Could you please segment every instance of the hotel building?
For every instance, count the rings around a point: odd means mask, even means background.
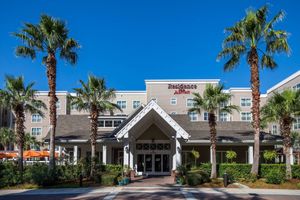
[[[97,154],[101,162],[128,165],[139,173],[143,173],[160,175],[169,174],[180,164],[194,163],[194,159],[191,154],[191,150],[199,151],[200,157],[196,162],[210,162],[211,155],[208,119],[208,113],[204,111],[200,114],[187,112],[189,108],[193,106],[193,92],[202,94],[207,84],[218,84],[220,79],[197,79],[195,80],[145,80],[145,91],[116,91],[116,98],[112,101],[121,107],[123,112],[116,112],[112,115],[106,114],[100,116],[98,125]],[[253,163],[253,130],[251,126],[252,117],[251,112],[252,100],[250,88],[230,88],[223,91],[232,94],[231,101],[226,103],[240,106],[241,111],[235,111],[231,114],[217,112],[217,163],[226,162],[226,151],[232,150],[237,153],[236,163]],[[89,140],[90,132],[90,123],[88,113],[83,111],[79,112],[75,106],[70,106],[66,95],[77,95],[69,92],[57,92],[58,101],[57,108],[58,116],[57,120],[56,139],[57,150],[61,152],[63,148],[69,160],[75,163],[82,158],[89,158],[91,153]],[[40,140],[49,141],[49,111],[45,110],[45,117],[43,118],[37,114],[26,114],[26,131]],[[271,122],[266,129],[261,132],[261,152],[282,144],[282,139],[279,135],[279,125]],[[266,94],[261,94],[261,105],[264,105],[273,92],[279,92],[287,88],[300,89],[300,70],[285,79],[268,90]],[[48,105],[48,92],[38,92],[38,98],[42,100]],[[296,117],[293,127],[294,131],[300,131],[300,117]],[[292,155],[292,164],[294,161]]]

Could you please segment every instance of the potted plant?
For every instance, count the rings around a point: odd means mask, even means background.
[[[123,186],[124,185],[123,176],[118,176],[117,178],[118,184],[119,186]]]
[[[124,182],[125,186],[126,185],[130,183],[130,176],[131,170],[129,166],[125,165],[123,169],[124,180],[123,178]]]

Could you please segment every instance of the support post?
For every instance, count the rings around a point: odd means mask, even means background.
[[[249,146],[248,149],[248,162],[249,164],[253,164],[253,146]]]
[[[127,165],[128,166],[130,165],[129,160],[129,153],[130,149],[129,148],[129,144],[128,139],[125,139],[124,143],[123,152],[123,166]]]
[[[73,159],[73,163],[76,165],[78,161],[78,146],[74,146]]]
[[[210,163],[212,163],[212,156],[213,154],[211,144],[210,146]]]
[[[178,169],[176,168],[182,164],[181,154],[182,152],[181,145],[177,137],[178,134],[176,134],[175,141],[175,146],[173,158],[173,165],[172,169],[174,170]]]
[[[102,162],[103,164],[107,164],[107,145],[103,144],[102,149]]]
[[[293,147],[290,147],[290,153],[289,151],[290,155],[290,161],[291,165],[294,165],[294,158],[293,151]]]

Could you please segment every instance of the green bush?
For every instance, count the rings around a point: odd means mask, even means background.
[[[191,171],[187,173],[186,177],[186,181],[188,185],[192,186],[196,186],[210,181],[209,174],[206,172],[202,170],[193,170],[195,171]]]
[[[285,174],[280,171],[280,169],[273,169],[269,171],[266,176],[266,183],[275,184],[280,184],[284,182],[285,180]]]
[[[292,177],[295,178],[300,179],[300,165],[292,165]]]
[[[19,173],[18,168],[16,163],[10,162],[3,162],[5,163],[0,163],[0,187],[3,187],[16,185],[21,183],[22,181],[22,179]]]
[[[110,186],[112,186],[116,184],[117,182],[117,175],[115,174],[102,174],[101,177],[101,185]]]
[[[46,164],[42,163],[34,163],[34,164],[30,166],[26,166],[25,169],[24,174],[24,178],[25,182],[30,183],[36,184],[40,186],[44,186],[53,184],[57,178],[55,173],[54,178],[52,173],[52,176],[48,171],[48,167]]]
[[[240,179],[248,179],[250,175],[251,169],[251,165],[249,164],[243,164],[229,163],[225,163],[223,164],[219,164],[219,177],[223,177],[223,174],[226,173],[229,175],[229,179],[232,181],[234,181]]]
[[[279,171],[283,174],[285,175],[285,164],[261,164],[260,166],[259,175],[260,177],[265,178],[266,178],[270,171],[278,170]]]

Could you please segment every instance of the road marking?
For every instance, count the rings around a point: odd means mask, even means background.
[[[114,191],[110,192],[107,196],[105,196],[104,200],[112,200],[117,196],[120,191]]]
[[[187,191],[182,188],[181,189],[180,188],[181,192],[184,196],[186,200],[196,200],[196,199],[193,195],[192,193]]]

